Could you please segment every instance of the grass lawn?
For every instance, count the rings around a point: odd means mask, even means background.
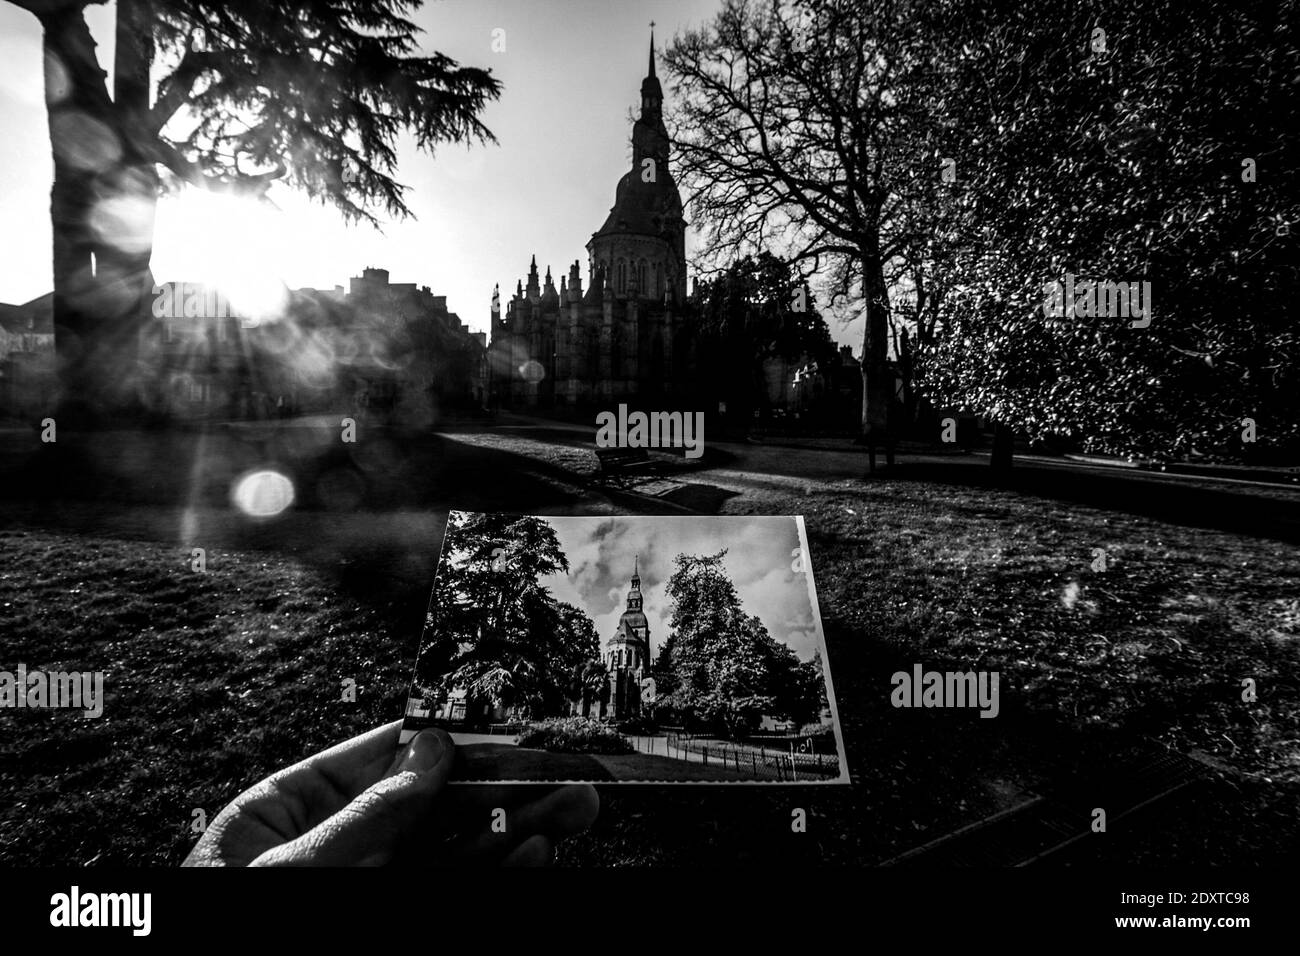
[[[11,865],[114,863],[143,865],[179,863],[196,837],[189,831],[195,808],[210,818],[237,793],[268,772],[401,714],[422,607],[372,606],[347,595],[328,575],[275,555],[208,551],[206,574],[189,570],[189,551],[156,544],[64,534],[0,532],[0,669],[97,670],[105,672],[105,713],[97,720],[62,711],[0,710],[0,860]],[[357,681],[357,702],[343,702],[343,680]]]
[[[853,786],[820,788],[605,788],[597,826],[560,849],[570,864],[876,863],[1036,794],[1064,794],[1088,806],[1093,782],[1147,748],[1170,748],[1203,761],[1210,779],[1194,798],[1112,827],[1105,844],[1085,841],[1077,862],[1249,864],[1290,860],[1300,842],[1300,564],[1291,545],[996,490],[905,480],[743,479],[718,471],[704,479],[729,492],[721,513],[805,514]],[[209,551],[207,574],[188,571],[188,552],[173,546],[36,528],[0,533],[0,668],[104,669],[108,704],[101,720],[37,711],[0,712],[0,859],[8,863],[176,863],[188,852],[193,809],[214,813],[237,792],[271,770],[401,713],[428,584],[397,597],[344,588],[331,572],[267,552]],[[1000,670],[1002,713],[993,721],[967,712],[892,709],[890,674],[919,662],[928,668]],[[360,688],[356,704],[341,702],[340,683],[352,676]],[[789,832],[795,806],[808,813],[807,834]],[[1256,681],[1258,700],[1241,700],[1245,677]],[[1098,547],[1106,552],[1106,570],[1092,570]]]

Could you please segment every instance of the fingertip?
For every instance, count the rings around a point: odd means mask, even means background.
[[[578,787],[581,796],[583,809],[585,813],[583,820],[583,830],[589,828],[595,821],[598,815],[600,807],[600,800],[598,792],[595,787],[589,784],[583,784]]]
[[[427,728],[420,731],[408,744],[400,756],[394,769],[394,773],[412,772],[422,776],[440,768],[446,769],[450,767],[455,749],[454,742],[449,734],[438,728]]]
[[[560,809],[556,818],[558,833],[566,836],[582,832],[590,828],[596,820],[600,805],[599,795],[594,786],[587,784],[566,785],[555,797]]]
[[[542,867],[554,865],[555,860],[555,849],[552,841],[542,835],[534,835],[526,840],[517,847],[502,861],[502,866],[509,867]]]

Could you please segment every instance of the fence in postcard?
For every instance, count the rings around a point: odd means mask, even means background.
[[[840,769],[838,755],[832,754],[802,752],[796,748],[786,751],[751,745],[721,741],[714,738],[703,738],[680,734],[668,734],[667,739],[667,755],[682,759],[698,758],[703,765],[712,765],[742,773],[753,778],[792,781],[838,775]]]

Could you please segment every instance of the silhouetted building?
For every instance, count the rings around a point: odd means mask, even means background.
[[[172,283],[156,286],[154,320],[145,324],[139,348],[146,405],[183,417],[258,419],[319,412],[366,414],[409,425],[430,425],[441,412],[483,408],[486,398],[486,334],[472,332],[446,305],[446,299],[412,283],[391,284],[387,270],[368,267],[344,289],[287,291],[283,305],[262,317],[235,314],[215,291],[198,284]],[[158,302],[165,293],[171,301]]]
[[[678,189],[669,169],[669,143],[662,116],[663,92],[655,71],[652,35],[648,74],[642,82],[640,116],[632,128],[633,166],[618,183],[614,204],[602,226],[589,239],[586,290],[576,260],[556,288],[549,266],[542,280],[534,257],[525,282],[518,282],[513,296],[502,309],[499,286],[493,294],[490,357],[491,393],[494,403],[513,407],[573,405],[679,394],[690,380],[683,333],[687,306],[684,212]]]

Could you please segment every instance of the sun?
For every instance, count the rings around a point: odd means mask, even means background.
[[[219,290],[237,313],[258,321],[273,321],[283,316],[289,293],[281,272],[287,249],[291,247],[284,215],[267,203],[227,192],[189,187],[177,195],[163,197],[158,203],[152,262],[157,282],[197,282]]]

